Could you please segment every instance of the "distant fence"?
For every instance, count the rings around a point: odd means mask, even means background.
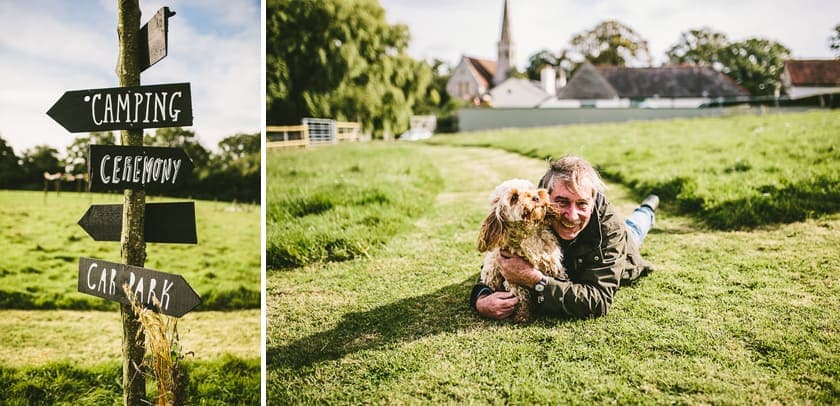
[[[320,144],[332,144],[344,141],[359,141],[360,124],[353,122],[339,122],[328,119],[304,118],[301,125],[295,126],[266,126],[266,133],[267,139],[266,148],[299,147],[307,147]]]
[[[659,120],[677,118],[708,117],[714,117],[732,114],[761,114],[767,112],[794,112],[812,109],[808,107],[780,107],[753,106],[744,108],[740,107],[680,108],[661,108],[657,109],[639,108],[550,108],[534,109],[508,108],[462,109],[457,111],[459,132],[509,128],[515,128],[617,122]]]

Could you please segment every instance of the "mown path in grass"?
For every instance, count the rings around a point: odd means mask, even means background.
[[[0,357],[0,365],[13,368],[29,368],[42,366],[46,364],[66,362],[81,367],[98,366],[104,364],[120,364],[122,359],[121,350],[122,330],[119,310],[112,311],[36,311],[0,310]],[[187,360],[205,361],[219,359],[225,354],[244,359],[260,359],[260,310],[254,310],[225,312],[192,312],[179,319],[178,327],[183,353],[189,353]]]
[[[710,231],[692,219],[662,211],[641,252],[658,267],[656,271],[635,285],[622,288],[608,317],[586,321],[543,319],[523,327],[478,318],[467,306],[467,294],[478,272],[481,256],[474,250],[478,227],[486,212],[488,194],[499,182],[516,176],[536,181],[546,168],[545,162],[491,149],[417,146],[417,152],[436,164],[446,182],[432,209],[416,221],[413,231],[396,236],[383,247],[370,251],[370,257],[338,263],[317,264],[267,274],[268,376],[269,403],[310,402],[358,403],[475,402],[550,403],[624,401],[711,403],[830,402],[840,396],[837,372],[840,368],[840,311],[836,270],[840,268],[840,216],[832,215],[809,221],[744,232]],[[611,183],[608,196],[625,215],[636,205],[625,188]]]

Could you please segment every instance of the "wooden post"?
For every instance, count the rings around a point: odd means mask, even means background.
[[[123,360],[123,394],[124,404],[128,406],[138,405],[145,402],[145,376],[140,368],[145,355],[144,337],[140,322],[130,305],[120,304],[123,332],[122,346]],[[119,54],[116,72],[121,86],[140,86],[140,71],[138,64],[140,17],[139,0],[118,0],[118,22]],[[145,190],[125,190],[122,216],[121,245],[121,260],[124,264],[143,267],[146,257],[144,234]],[[121,130],[122,145],[143,146],[143,129]]]

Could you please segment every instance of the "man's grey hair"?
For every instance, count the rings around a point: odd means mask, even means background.
[[[549,168],[539,183],[539,187],[547,189],[549,193],[552,193],[554,187],[559,181],[573,192],[579,195],[583,196],[582,191],[587,189],[592,191],[593,198],[599,193],[603,194],[606,190],[606,186],[598,173],[592,165],[584,159],[577,156],[568,155],[549,163]]]

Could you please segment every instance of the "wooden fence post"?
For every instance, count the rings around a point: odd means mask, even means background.
[[[144,337],[140,322],[130,305],[120,304],[123,333],[122,345],[123,359],[123,375],[122,379],[124,404],[130,406],[141,404],[145,399],[145,376],[141,368],[145,354]],[[118,0],[118,18],[119,56],[116,71],[121,87],[140,86],[139,51],[140,12],[139,0]],[[124,264],[143,267],[146,257],[145,242],[144,237],[145,191],[125,189],[122,217],[123,216],[121,235],[121,259]],[[121,130],[121,145],[143,146],[143,130],[139,129]]]

